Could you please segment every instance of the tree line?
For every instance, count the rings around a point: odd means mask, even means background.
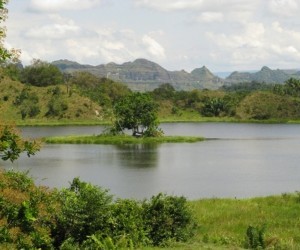
[[[300,80],[291,78],[283,84],[273,84],[254,82],[226,85],[217,90],[197,89],[190,91],[178,91],[169,83],[163,84],[152,91],[140,94],[140,97],[128,88],[125,84],[113,81],[104,77],[98,77],[88,72],[74,72],[70,74],[63,73],[55,66],[50,63],[34,60],[32,64],[23,68],[18,64],[8,64],[4,69],[5,74],[13,79],[19,80],[26,85],[42,87],[50,86],[54,85],[65,86],[67,92],[70,96],[74,92],[78,93],[89,98],[103,107],[106,117],[112,117],[113,114],[118,114],[119,126],[115,125],[115,129],[120,130],[128,127],[129,121],[120,121],[121,113],[129,111],[120,111],[120,108],[124,106],[129,99],[136,95],[135,99],[139,99],[142,95],[144,103],[151,98],[157,105],[151,104],[154,111],[150,116],[157,112],[158,116],[176,116],[179,118],[183,113],[191,111],[197,112],[201,117],[229,117],[242,120],[258,120],[277,119],[282,120],[299,119],[300,115],[299,109],[300,85]],[[23,112],[25,117],[29,117],[38,112],[34,104],[31,104],[31,109]],[[137,103],[138,109],[141,113],[145,113],[147,109],[141,103]],[[142,128],[134,127],[134,134],[139,134]],[[52,106],[54,107],[56,102],[60,99],[53,100]],[[155,128],[154,122],[150,127]],[[50,109],[50,113],[57,114]],[[35,98],[30,98],[33,102]]]

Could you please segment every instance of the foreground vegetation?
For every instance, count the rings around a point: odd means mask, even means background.
[[[184,197],[168,196],[160,193],[148,200],[140,201],[125,199],[114,199],[105,189],[83,182],[76,178],[70,183],[70,187],[60,190],[50,190],[44,187],[36,187],[31,179],[26,174],[12,171],[0,171],[0,249],[133,249],[148,246],[160,246],[167,245],[173,242],[189,240],[196,228],[188,203]]]
[[[13,171],[0,171],[0,249],[7,249],[161,249],[219,249],[300,249],[300,197],[299,193],[248,199],[205,199],[187,202],[186,198],[159,194],[148,200],[141,201],[114,198],[104,189],[82,181],[76,178],[71,182],[69,187],[61,190],[51,190],[45,187],[35,186],[33,181],[27,174]]]

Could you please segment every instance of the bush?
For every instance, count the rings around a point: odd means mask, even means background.
[[[22,119],[25,119],[27,116],[31,118],[36,116],[40,113],[40,109],[38,103],[39,103],[39,99],[36,93],[32,92],[30,88],[29,87],[25,87],[21,92],[15,99],[14,101],[14,105],[19,106]]]
[[[264,235],[265,233],[265,226],[259,227],[248,226],[246,233],[246,241],[245,246],[246,248],[255,249],[265,249],[266,246],[265,241]]]
[[[53,232],[57,245],[59,245],[68,238],[72,238],[77,242],[81,243],[88,238],[86,237],[98,231],[101,231],[103,235],[107,235],[109,231],[109,222],[111,219],[111,208],[112,196],[108,194],[108,191],[79,180],[79,178],[74,178],[69,189],[62,190],[59,194],[62,207],[61,213],[57,215],[57,226]]]
[[[60,98],[53,96],[48,103],[47,108],[48,106],[48,112],[47,110],[46,116],[58,116],[62,117],[64,113],[68,108],[68,105],[66,101]]]
[[[113,221],[111,224],[111,234],[114,239],[117,239],[124,236],[134,244],[135,246],[140,245],[144,245],[149,243],[147,236],[147,232],[145,230],[145,224],[143,218],[143,210],[142,205],[138,202],[134,200],[124,199],[118,199],[114,204],[112,208],[112,215]]]
[[[227,113],[228,109],[226,102],[223,99],[219,98],[209,98],[211,99],[207,99],[204,103],[204,105],[201,110],[201,113],[203,116],[212,117],[224,116]]]
[[[156,196],[153,196],[149,201],[145,201],[143,204],[144,211],[143,212],[149,239],[151,240],[152,244],[156,246],[161,245],[165,245],[171,241],[184,241],[188,239],[193,234],[193,230],[195,226],[192,221],[192,215],[187,204],[187,201],[185,197],[168,196],[161,193]]]
[[[54,222],[53,217],[54,212],[60,212],[56,205],[55,195],[45,189],[41,188],[35,186],[32,179],[28,177],[26,173],[8,171],[6,172],[0,172],[1,185],[0,186],[0,219],[1,223],[0,230],[0,248],[4,247],[4,249],[52,249],[53,243],[51,236],[51,228]]]

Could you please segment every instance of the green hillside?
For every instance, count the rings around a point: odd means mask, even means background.
[[[74,90],[67,91],[67,87],[63,85],[44,87],[37,87],[25,85],[17,81],[14,81],[6,77],[2,77],[0,85],[0,119],[9,122],[15,122],[18,124],[30,124],[47,122],[48,123],[68,120],[69,122],[76,121],[96,121],[101,122],[103,119],[103,115],[102,108],[97,104],[86,97],[82,96]]]

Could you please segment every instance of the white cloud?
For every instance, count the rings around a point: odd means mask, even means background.
[[[136,4],[142,6],[148,7],[164,11],[180,10],[193,8],[197,8],[202,5],[204,1],[202,0],[163,0],[165,1],[157,0],[136,0]]]
[[[223,13],[217,12],[203,12],[203,14],[202,12],[198,18],[196,18],[197,21],[202,22],[208,22],[206,23],[213,22],[220,22],[224,20],[224,16]]]
[[[155,9],[163,11],[186,10],[208,11],[215,11],[219,10],[228,11],[228,10],[235,11],[239,10],[240,12],[245,10],[250,11],[254,8],[259,4],[260,0],[251,0],[253,1],[245,0],[163,0],[165,1],[157,0],[134,0],[137,5]]]
[[[68,10],[77,10],[88,9],[93,7],[97,5],[102,1],[100,0],[83,0],[85,1],[79,0],[31,0],[30,4],[30,8],[36,11],[44,12],[48,12]]]
[[[46,25],[39,27],[34,27],[28,30],[25,34],[26,37],[34,39],[61,39],[66,38],[71,35],[77,34],[80,30],[80,27],[76,26],[72,20],[70,20],[64,23],[54,23]]]
[[[272,13],[283,16],[291,16],[299,13],[299,1],[295,0],[270,0],[269,3],[269,7]]]
[[[265,65],[280,67],[277,63],[280,63],[286,65],[291,65],[300,59],[300,32],[291,29],[283,28],[279,22],[274,22],[271,27],[266,28],[266,24],[253,22],[244,25],[244,30],[233,34],[219,34],[211,32],[207,33],[208,39],[217,46],[214,46],[214,50],[211,54],[211,59],[217,63],[217,61],[222,61],[227,64],[236,65],[241,68],[243,67],[249,69],[250,65],[256,65],[260,66]]]
[[[147,50],[149,53],[151,55],[157,58],[165,58],[165,51],[163,47],[154,39],[148,35],[144,35],[142,40],[147,49]]]

